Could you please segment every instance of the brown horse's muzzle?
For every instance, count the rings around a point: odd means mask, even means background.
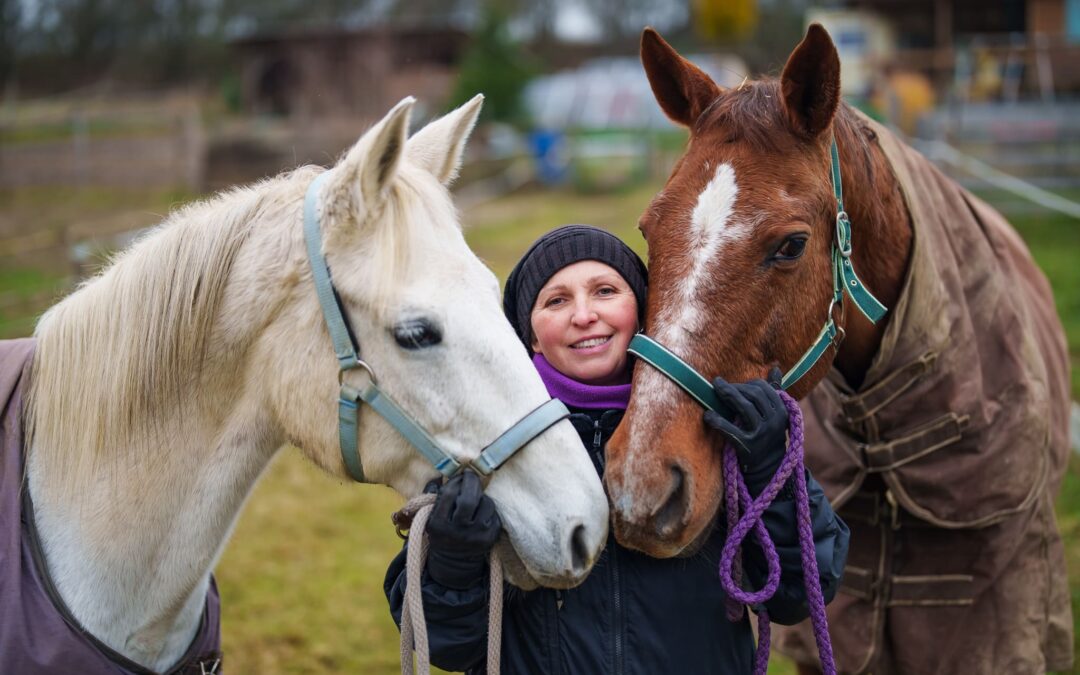
[[[673,557],[688,550],[710,528],[723,496],[720,458],[703,423],[701,409],[695,402],[687,400],[661,410],[638,410],[636,415],[633,403],[607,447],[605,477],[611,508],[613,529],[618,543],[656,557]]]

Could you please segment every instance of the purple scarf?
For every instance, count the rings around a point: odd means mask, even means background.
[[[589,385],[573,379],[555,369],[541,353],[533,355],[533,362],[550,395],[560,400],[568,406],[583,409],[626,409],[629,401],[631,387],[629,383],[621,385]]]

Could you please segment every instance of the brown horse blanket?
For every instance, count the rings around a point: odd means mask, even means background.
[[[901,295],[864,383],[853,392],[835,370],[805,400],[807,461],[853,533],[842,590],[828,610],[838,669],[846,673],[1039,673],[1072,668],[1072,623],[1062,545],[1052,507],[1068,458],[1069,363],[1065,339],[1050,288],[1019,236],[996,211],[958,186],[885,128],[868,120],[901,186],[914,226],[913,251]],[[782,634],[779,648],[804,664],[817,662],[808,625]]]
[[[32,506],[24,482],[24,463],[22,409],[29,382],[35,342],[31,339],[0,341],[0,673],[17,675],[154,675],[151,671],[127,659],[101,643],[79,625],[56,592],[47,571],[34,528]],[[219,597],[212,579],[199,631],[180,663],[169,674],[200,675],[219,672],[215,664],[220,663]]]

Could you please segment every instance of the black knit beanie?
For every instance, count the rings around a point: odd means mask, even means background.
[[[564,225],[549,232],[538,239],[526,252],[511,271],[506,283],[503,299],[504,312],[528,351],[532,354],[531,313],[539,292],[552,276],[566,266],[585,260],[595,260],[614,268],[626,281],[637,299],[639,324],[643,323],[647,282],[647,269],[639,256],[616,236],[602,229],[585,225]]]

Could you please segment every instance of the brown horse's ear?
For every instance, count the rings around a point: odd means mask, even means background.
[[[692,126],[704,110],[721,94],[722,90],[707,74],[681,56],[652,28],[646,28],[642,34],[640,50],[641,59],[653,92],[664,113],[673,121],[687,127]]]
[[[840,99],[840,64],[837,51],[829,35],[820,24],[815,23],[810,25],[806,35],[789,57],[781,77],[782,100],[790,122],[799,133],[809,136],[816,136],[829,128],[838,107]]]

